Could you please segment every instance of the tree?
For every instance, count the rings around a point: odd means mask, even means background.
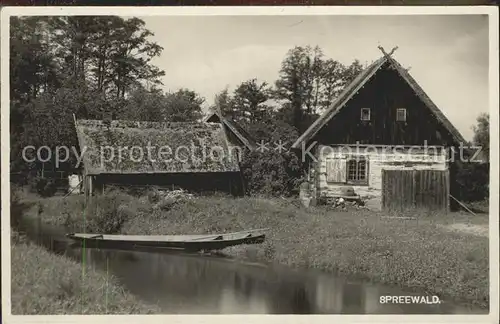
[[[231,118],[235,118],[236,113],[234,109],[233,100],[231,96],[227,87],[215,95],[214,104],[210,109],[213,111],[218,111],[224,116],[230,117]]]
[[[274,112],[270,114],[259,120],[251,122],[246,127],[248,132],[257,140],[267,143],[267,149],[260,149],[251,153],[243,160],[242,169],[249,193],[257,193],[274,196],[288,196],[292,194],[297,190],[301,177],[301,163],[298,157],[292,152],[288,150],[289,145],[299,136],[295,128],[277,117]],[[282,149],[277,145],[283,145]]]
[[[275,84],[275,97],[282,102],[282,112],[300,132],[304,131],[310,124],[315,117],[325,109],[329,107],[335,98],[339,95],[340,91],[358,75],[362,68],[358,61],[354,61],[351,65],[347,67],[336,61],[331,59],[325,59],[322,50],[318,47],[302,47],[298,46],[291,49],[287,54],[282,63],[279,77]]]
[[[10,39],[10,94],[11,132],[14,138],[23,132],[23,124],[27,114],[26,105],[31,101],[37,98],[40,94],[54,91],[60,84],[57,74],[57,68],[54,62],[54,58],[50,44],[47,40],[47,36],[50,32],[46,18],[38,17],[28,17],[22,18],[16,17],[12,17],[10,27],[11,34]]]
[[[289,104],[284,106],[291,109],[293,125],[301,132],[303,125],[304,115],[312,112],[316,103],[316,99],[318,94],[318,80],[320,76],[322,58],[323,54],[319,47],[311,48],[310,46],[304,47],[298,46],[291,49],[287,54],[282,63],[279,78],[275,83],[276,90],[275,95],[277,99],[284,100]]]
[[[61,16],[59,17],[12,17],[11,22],[10,48],[11,114],[11,148],[12,168],[21,169],[27,166],[21,158],[22,148],[27,145],[46,145],[52,148],[63,145],[70,147],[76,145],[72,113],[79,118],[101,119],[105,113],[111,113],[116,116],[127,116],[150,120],[164,119],[168,114],[168,99],[163,93],[156,90],[140,90],[144,84],[155,85],[160,83],[160,78],[164,73],[151,63],[152,59],[161,54],[162,47],[150,40],[152,33],[146,29],[143,21],[135,18],[128,19],[110,16]],[[199,110],[199,98],[191,98],[189,93],[184,93],[182,104],[191,104],[189,114],[196,115]]]
[[[473,126],[474,133],[473,140],[474,144],[482,147],[482,150],[489,159],[489,152],[490,154],[489,147],[490,143],[489,138],[489,113],[481,113],[477,118],[477,125]]]
[[[256,120],[261,119],[267,108],[264,103],[270,99],[271,90],[266,82],[258,82],[257,79],[252,79],[241,83],[236,89],[235,89],[232,102],[233,110],[233,114],[236,119],[249,121],[250,120]]]
[[[131,90],[128,96],[124,101],[124,105],[121,110],[117,108],[113,109],[117,114],[117,119],[144,121],[162,121],[166,119],[167,103],[167,99],[162,90],[155,88],[148,90],[139,84],[138,86]]]
[[[151,84],[160,84],[160,77],[165,74],[155,66],[151,64],[151,60],[161,54],[163,48],[156,43],[148,40],[154,34],[145,27],[145,22],[137,18],[126,19],[114,16],[62,16],[51,19],[54,36],[53,40],[57,49],[57,55],[60,59],[59,63],[65,78],[85,80],[93,90],[101,91],[116,98],[123,98],[130,89],[138,82],[147,82]]]
[[[200,120],[202,116],[202,110],[201,106],[205,101],[205,99],[195,92],[187,89],[181,89],[175,92],[167,94],[165,100],[165,105],[166,109],[163,113],[164,120],[175,122],[192,122]]]

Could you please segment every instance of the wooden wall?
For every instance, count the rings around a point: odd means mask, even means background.
[[[329,123],[319,131],[315,140],[322,144],[355,144],[357,141],[362,144],[397,145],[424,145],[424,140],[430,145],[441,145],[446,146],[453,145],[453,141],[448,131],[440,124],[432,113],[414,93],[410,86],[401,78],[395,70],[387,68],[377,72],[373,78],[369,81],[365,85]],[[406,108],[407,114],[406,122],[396,121],[396,108]],[[361,108],[370,108],[371,114],[370,121],[360,121]]]
[[[383,187],[382,176],[382,170],[447,170],[448,166],[446,152],[444,149],[438,149],[434,152],[430,150],[426,153],[422,147],[421,151],[417,148],[407,149],[401,149],[396,152],[389,150],[385,150],[381,147],[371,146],[356,149],[354,146],[319,146],[316,153],[317,163],[313,163],[315,171],[314,177],[311,181],[316,187],[316,197],[333,197],[341,194],[343,188],[352,187],[358,195],[365,199],[371,208],[376,209],[382,209],[382,191]],[[327,164],[335,160],[359,156],[363,156],[367,159],[368,167],[368,183],[364,185],[353,185],[343,182],[330,182],[327,175]],[[348,147],[352,148],[348,151],[345,149]]]

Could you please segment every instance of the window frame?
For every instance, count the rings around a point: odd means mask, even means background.
[[[365,108],[361,108],[360,113],[360,120],[363,121],[370,121],[371,119],[371,109],[367,107],[363,107]],[[364,119],[364,114],[365,116],[364,112],[365,112],[367,111],[368,118],[366,119]]]
[[[406,122],[407,120],[407,109],[405,108],[397,108],[396,111],[396,121],[399,122]],[[403,112],[404,114],[404,119],[399,119],[400,114],[398,113]]]
[[[365,156],[355,156],[347,158],[346,165],[346,183],[348,184],[359,185],[365,185],[365,186],[369,185],[369,159]],[[356,162],[356,168],[355,172],[356,176],[357,179],[351,179],[350,176],[350,166],[352,162]],[[359,179],[359,163],[362,163],[360,162],[365,162],[364,179]]]

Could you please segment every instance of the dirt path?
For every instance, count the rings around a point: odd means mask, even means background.
[[[472,235],[487,237],[489,236],[489,230],[488,225],[478,225],[474,224],[458,223],[454,223],[456,224],[444,225],[443,226],[444,228],[449,231],[458,232],[467,234]]]

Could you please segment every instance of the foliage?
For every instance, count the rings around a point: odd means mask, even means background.
[[[477,119],[477,125],[473,127],[474,133],[473,144],[481,147],[480,156],[474,158],[477,162],[463,162],[459,160],[452,164],[450,170],[452,173],[454,181],[451,188],[451,194],[459,200],[467,203],[487,201],[489,198],[489,184],[490,180],[489,171],[489,114],[481,114]],[[472,158],[476,153],[476,148],[470,152],[465,151],[464,158]]]
[[[296,46],[290,50],[285,58],[282,62],[279,78],[275,83],[275,98],[283,102],[283,108],[290,117],[291,123],[300,132],[304,131],[309,125],[311,116],[318,113],[327,108],[340,93],[343,88],[354,79],[354,78],[363,68],[358,61],[354,61],[351,65],[347,67],[336,61],[331,59],[325,59],[322,50],[317,46],[313,48],[309,46],[304,47],[300,46]]]
[[[247,124],[247,128],[257,139],[269,143],[266,150],[258,150],[245,157],[242,164],[242,169],[247,185],[248,193],[272,196],[289,196],[296,193],[301,177],[301,164],[296,154],[293,152],[288,151],[287,145],[298,137],[296,130],[290,125],[278,119],[269,117],[260,121]],[[281,143],[284,149],[281,152],[277,145]]]
[[[251,79],[240,84],[235,90],[232,104],[233,108],[233,119],[237,120],[256,121],[262,118],[268,108],[263,104],[271,98],[271,90],[266,82],[260,82],[255,79]]]
[[[73,114],[78,118],[89,119],[100,119],[109,115],[117,118],[152,121],[195,121],[201,117],[201,106],[204,100],[191,90],[183,89],[170,93],[165,93],[157,88],[164,73],[151,63],[154,58],[159,56],[163,49],[151,39],[152,33],[147,30],[143,21],[136,18],[127,19],[114,16],[59,16],[55,17],[12,17],[10,49],[11,106],[11,171],[41,170],[41,163],[28,163],[22,159],[22,149],[30,144],[36,147],[47,146],[54,152],[58,146],[78,148],[74,127]],[[71,153],[68,160],[60,165],[54,165],[55,153],[45,166],[50,169],[75,168],[75,154]]]
[[[19,223],[20,214],[22,214],[23,208],[24,206],[22,200],[23,195],[22,194],[22,188],[16,185],[11,185],[10,192],[10,220],[11,228],[13,227],[15,228]]]
[[[320,47],[294,47],[288,53],[282,63],[280,74],[273,87],[256,79],[250,79],[239,84],[231,95],[226,88],[216,96],[215,109],[240,123],[255,140],[267,143],[268,150],[254,152],[246,156],[241,164],[249,193],[274,196],[289,195],[295,193],[302,177],[302,166],[297,156],[287,149],[302,131],[308,127],[321,111],[328,107],[339,94],[345,85],[352,81],[362,68],[358,61],[354,61],[350,66],[345,66],[334,60],[325,58]],[[280,142],[284,144],[284,149],[280,152],[275,149]]]
[[[485,113],[479,115],[477,119],[477,125],[473,127],[474,132],[474,136],[473,141],[476,146],[481,146],[485,156],[489,159],[489,154],[490,152],[489,147],[490,143],[489,136],[489,114]]]
[[[229,92],[228,88],[226,88],[221,91],[215,95],[214,104],[214,106],[210,108],[213,111],[217,110],[218,111],[224,116],[228,117],[232,119],[235,119],[236,112],[234,109],[232,98],[230,93]]]
[[[90,232],[108,234],[118,233],[123,225],[129,218],[134,216],[127,207],[127,203],[130,201],[130,197],[124,195],[117,191],[113,191],[106,194],[107,195],[93,197],[90,203],[85,207],[83,218],[84,216],[87,228]]]
[[[57,186],[56,182],[52,179],[50,179],[42,177],[35,177],[30,180],[30,185],[32,192],[36,193],[43,197],[49,197],[53,196],[56,192],[57,190]]]
[[[179,89],[177,92],[167,93],[165,103],[167,108],[164,114],[164,120],[174,122],[181,122],[198,121],[202,116],[202,112],[201,107],[205,100],[205,99],[199,96],[196,92],[186,89]]]
[[[468,202],[481,201],[489,198],[489,163],[457,163],[454,167],[456,168],[455,175],[456,181],[454,184],[453,193],[454,197],[461,201]]]
[[[74,232],[83,232],[112,234],[119,233],[123,225],[127,221],[136,214],[137,210],[130,204],[136,200],[131,196],[117,190],[111,190],[102,195],[94,196],[87,200],[81,195],[71,195],[67,197],[56,196],[44,199],[40,201],[39,215],[47,224],[54,225],[62,225]]]

